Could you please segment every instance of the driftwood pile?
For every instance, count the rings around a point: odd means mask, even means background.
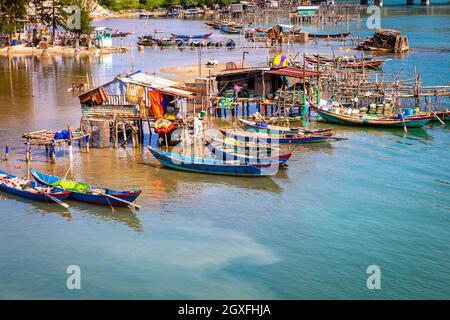
[[[357,50],[374,50],[389,51],[397,53],[403,52],[407,52],[409,50],[408,39],[406,36],[401,35],[400,31],[389,29],[379,29],[370,37],[362,43],[358,45]]]

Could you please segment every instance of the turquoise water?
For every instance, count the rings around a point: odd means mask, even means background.
[[[223,298],[262,299],[415,299],[422,298],[441,299],[450,297],[450,188],[449,157],[450,135],[448,127],[432,124],[421,129],[399,130],[362,129],[334,126],[337,135],[349,140],[297,146],[288,168],[272,178],[253,179],[209,176],[161,169],[145,150],[76,150],[73,170],[69,176],[114,188],[139,187],[144,192],[137,202],[144,207],[138,213],[124,208],[115,210],[71,202],[69,212],[53,204],[32,203],[0,192],[0,298],[129,299],[219,299]],[[77,125],[80,115],[79,102],[66,91],[73,81],[83,81],[86,73],[93,73],[96,82],[103,82],[131,67],[130,54],[109,57],[40,59],[35,66],[35,97],[31,96],[25,58],[17,57],[19,68],[9,74],[6,60],[0,57],[2,112],[0,119],[0,146],[8,140],[11,146],[10,161],[0,164],[0,169],[21,175],[25,173],[24,148],[20,137],[23,132],[47,128],[58,130],[70,123]],[[406,56],[387,56],[386,70],[411,76],[416,65],[425,84],[447,84],[450,80],[450,6],[436,6],[437,14],[424,14],[426,9],[390,7],[382,22],[384,27],[395,27],[408,35],[412,51]],[[135,67],[150,72],[159,72],[160,67],[181,66],[197,63],[197,51],[147,49],[142,53],[135,52]],[[128,31],[170,28],[175,32],[202,32],[202,22],[148,21],[118,19],[98,21],[99,25],[117,25]],[[43,151],[34,149],[32,167],[60,175],[67,173],[68,155],[60,151],[57,164],[50,164]],[[223,62],[241,59],[242,51],[213,50],[204,52],[203,59],[216,58]],[[81,290],[68,290],[66,269],[70,264],[81,267]],[[379,265],[381,269],[381,290],[368,290],[366,269],[370,265]],[[263,64],[268,53],[265,49],[252,49],[247,57],[249,64]],[[323,44],[293,47],[292,51],[329,52],[331,47]],[[14,97],[10,93],[10,78],[15,89]]]

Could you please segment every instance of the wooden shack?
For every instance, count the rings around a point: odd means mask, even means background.
[[[262,67],[256,68],[245,68],[225,70],[215,74],[211,82],[218,86],[213,90],[217,93],[213,100],[218,101],[231,96],[235,96],[234,103],[241,104],[241,113],[244,114],[244,103],[247,103],[247,114],[249,109],[249,103],[256,103],[259,111],[259,104],[265,104],[265,101],[268,97],[272,102],[272,107],[276,110],[280,107],[277,102],[280,102],[279,96],[287,92],[293,92],[298,95],[304,92],[309,95],[313,95],[312,88],[320,78],[321,73],[302,69],[287,67],[280,68]],[[219,110],[221,107],[218,102],[214,107]],[[300,106],[297,100],[295,104],[296,108]],[[282,100],[283,110],[286,105]],[[290,106],[294,106],[293,102]],[[235,111],[239,114],[239,110]]]
[[[121,128],[124,133],[124,140],[131,138],[125,132],[130,130],[135,146],[138,144],[135,135],[143,138],[143,122],[147,122],[150,128],[150,122],[165,117],[173,119],[180,115],[185,117],[190,109],[194,110],[196,95],[194,91],[176,82],[139,71],[122,74],[112,80],[79,96],[82,112],[82,127],[87,131],[91,131],[96,128],[100,130],[112,129],[114,146],[118,147],[118,132]],[[109,139],[100,139],[92,142],[94,147],[109,147]],[[92,139],[106,134],[92,132]],[[99,121],[109,124],[105,126],[98,125]]]

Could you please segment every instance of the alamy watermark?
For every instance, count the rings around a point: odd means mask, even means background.
[[[81,270],[79,266],[77,265],[69,265],[66,270],[66,273],[69,274],[69,275],[66,281],[66,285],[67,289],[72,290],[77,289],[75,290],[80,290],[81,288]]]
[[[66,23],[66,27],[71,30],[80,30],[81,28],[81,10],[79,6],[75,5],[70,5],[64,9],[68,15],[67,18]]]
[[[371,265],[367,267],[366,273],[370,276],[367,278],[366,285],[369,290],[377,290],[381,289],[381,268],[377,265]]]
[[[376,5],[372,5],[367,7],[367,14],[369,14],[369,16],[367,19],[366,25],[369,30],[381,29],[381,8]]]

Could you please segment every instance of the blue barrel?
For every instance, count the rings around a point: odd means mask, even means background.
[[[406,108],[405,111],[405,116],[409,116],[414,115],[414,109],[412,108]]]
[[[12,44],[13,46],[18,45],[18,40],[17,39],[13,39],[12,42]]]

